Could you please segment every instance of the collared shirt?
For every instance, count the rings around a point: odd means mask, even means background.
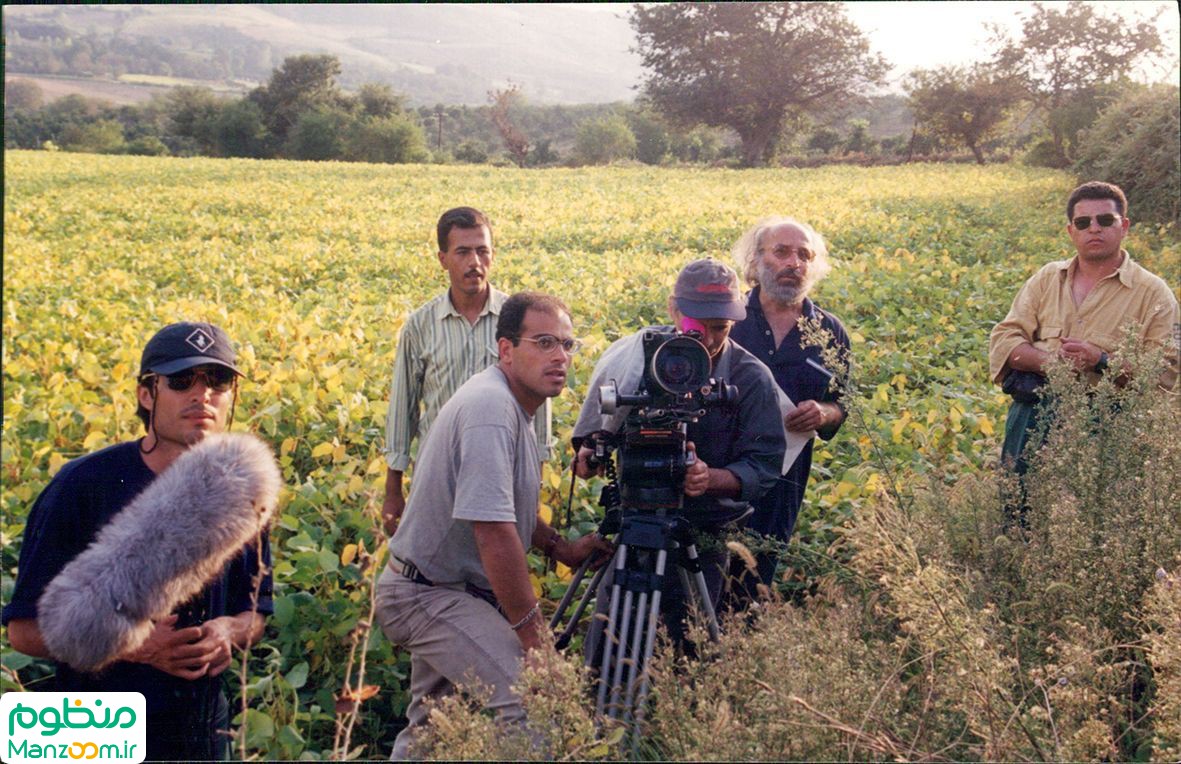
[[[411,443],[416,436],[425,437],[444,403],[470,378],[499,360],[495,332],[500,310],[508,295],[492,287],[488,301],[473,326],[456,310],[447,291],[429,301],[409,315],[402,330],[396,352],[386,426],[386,459],[390,469],[404,472],[409,465]],[[533,420],[542,459],[548,459],[550,452],[550,403],[548,398]]]
[[[838,349],[846,365],[846,370],[829,369],[841,381],[835,388],[829,385],[829,377],[810,363],[825,366],[821,348],[805,345],[798,325],[793,327],[779,344],[775,346],[774,335],[760,303],[760,287],[756,286],[748,295],[747,316],[733,327],[729,336],[770,368],[776,383],[795,404],[805,400],[834,403],[844,411],[840,399],[847,380],[850,346],[850,339],[841,321],[805,298],[801,312],[803,318],[816,323],[831,336],[830,345]],[[786,541],[793,530],[809,478],[812,461],[814,440],[810,439],[792,465],[781,477],[774,488],[755,503],[755,513],[748,519],[747,528]],[[842,419],[817,431],[824,440],[832,439],[843,423]]]
[[[1098,281],[1079,306],[1075,304],[1071,286],[1077,267],[1077,257],[1047,264],[1026,282],[1017,295],[1007,316],[993,328],[990,337],[989,362],[991,379],[999,385],[1009,370],[1008,359],[1013,350],[1025,342],[1052,355],[1059,350],[1063,339],[1069,337],[1089,342],[1109,353],[1118,347],[1129,324],[1134,326],[1137,337],[1145,343],[1166,348],[1168,367],[1162,377],[1161,384],[1172,389],[1178,378],[1178,335],[1181,319],[1177,299],[1164,281],[1137,264],[1122,249],[1123,261],[1116,272]],[[1088,370],[1087,376],[1096,382],[1098,375]]]
[[[798,325],[794,325],[777,347],[774,335],[760,303],[760,287],[756,286],[748,295],[746,319],[735,324],[729,336],[768,366],[780,388],[796,403],[806,400],[835,403],[839,406],[845,379],[834,389],[829,384],[830,377],[807,362],[810,360],[821,367],[825,364],[819,347],[805,345]],[[848,363],[850,342],[846,329],[836,316],[819,308],[809,298],[804,299],[801,314],[806,321],[815,322],[831,336],[831,346],[838,348],[843,359]],[[818,435],[829,441],[841,427],[843,419],[820,430]],[[840,370],[830,368],[830,374],[839,374]]]

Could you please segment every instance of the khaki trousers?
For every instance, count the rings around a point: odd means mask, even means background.
[[[398,735],[391,756],[395,760],[409,759],[415,736],[427,721],[426,699],[441,697],[451,692],[457,683],[476,680],[492,690],[488,708],[494,710],[502,724],[521,722],[526,718],[520,699],[512,690],[521,670],[523,651],[518,638],[502,615],[488,603],[460,589],[415,583],[386,567],[377,583],[376,615],[383,631],[391,642],[408,650],[411,654],[410,703],[407,709],[408,726]]]

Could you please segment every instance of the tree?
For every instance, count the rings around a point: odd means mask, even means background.
[[[523,98],[518,85],[512,83],[506,88],[489,91],[488,96],[491,105],[490,117],[501,137],[513,161],[520,167],[524,167],[528,156],[529,142],[525,135],[515,124],[509,113],[513,106],[522,102]]]
[[[179,86],[171,90],[166,97],[165,111],[169,125],[169,131],[174,136],[186,139],[189,144],[188,149],[204,155],[215,153],[218,145],[215,133],[215,125],[223,106],[223,101],[209,87]]]
[[[169,153],[168,147],[156,136],[142,136],[127,143],[124,150],[127,154],[147,156],[167,156]]]
[[[848,119],[847,123],[849,130],[849,134],[844,144],[845,153],[867,154],[874,150],[876,143],[869,133],[869,121],[865,119]]]
[[[1010,111],[1022,98],[1020,84],[1012,78],[997,74],[989,67],[977,65],[970,69],[948,66],[932,69],[917,69],[908,76],[905,85],[917,121],[924,130],[952,143],[959,143],[971,150],[978,163],[985,164],[983,144],[995,136],[1005,123]]]
[[[248,99],[241,99],[224,105],[213,124],[213,133],[220,156],[258,158],[267,156],[266,140],[267,133],[259,106]]]
[[[17,110],[37,110],[43,105],[43,91],[34,81],[22,79],[14,79],[4,83],[4,101],[7,108]]]
[[[274,70],[268,83],[250,92],[249,99],[258,105],[262,113],[264,122],[274,139],[281,144],[286,141],[289,132],[304,113],[343,106],[344,98],[335,81],[341,70],[339,61],[334,55],[304,55],[286,57],[280,67]]]
[[[284,153],[295,159],[319,161],[341,158],[344,148],[343,132],[350,119],[348,114],[341,110],[324,108],[302,112],[290,130]]]
[[[671,153],[678,161],[695,163],[702,162],[708,162],[716,160],[722,154],[722,139],[716,128],[699,126],[685,133],[675,133],[671,135],[670,146]]]
[[[576,137],[574,151],[580,163],[593,165],[604,164],[634,156],[637,148],[636,138],[625,120],[616,114],[599,119],[586,121],[580,126]]]
[[[122,127],[116,120],[103,119],[86,124],[69,126],[62,133],[60,139],[61,146],[65,151],[96,153],[118,153],[124,150],[125,145]]]
[[[842,138],[839,132],[830,126],[822,125],[816,128],[809,137],[807,144],[807,148],[819,151],[826,155],[831,153],[842,144]]]
[[[658,165],[669,155],[670,140],[667,128],[657,115],[645,110],[633,110],[628,115],[628,124],[634,136],[636,143],[635,155],[638,160],[648,165]]]
[[[404,163],[425,161],[427,154],[425,134],[419,125],[404,115],[399,114],[380,118],[363,118],[355,121],[349,127],[345,150],[345,158],[354,161],[381,163]]]
[[[486,146],[480,142],[472,139],[467,139],[459,144],[454,153],[455,160],[464,163],[481,164],[487,162],[488,158],[488,151]]]
[[[356,96],[358,102],[364,115],[376,118],[386,118],[403,113],[405,102],[404,97],[396,93],[389,85],[377,83],[364,83],[359,89]]]
[[[677,3],[634,6],[630,19],[638,38],[638,49],[647,72],[642,86],[644,95],[669,118],[683,125],[705,124],[732,128],[741,138],[743,160],[748,166],[767,162],[776,151],[785,122],[791,114],[824,112],[856,98],[866,87],[882,83],[889,66],[880,55],[870,55],[868,41],[837,3],[784,2],[780,3]]]
[[[542,167],[554,165],[561,161],[561,156],[552,146],[552,140],[548,138],[543,138],[537,142],[534,148],[530,151],[527,163],[529,167]]]
[[[1072,139],[1059,113],[1075,99],[1083,97],[1097,85],[1126,77],[1141,61],[1164,54],[1163,44],[1152,18],[1124,21],[1088,3],[1073,0],[1064,6],[1047,7],[1038,2],[1023,16],[1021,37],[1015,40],[998,27],[994,28],[994,62],[1000,71],[1017,78],[1023,85],[1028,96],[1045,114],[1055,150],[1063,166],[1068,163],[1073,150]]]
[[[1086,133],[1073,170],[1082,179],[1098,178],[1118,184],[1126,192],[1129,202],[1128,214],[1135,220],[1145,220],[1181,226],[1181,201],[1178,197],[1181,179],[1181,96],[1177,86],[1162,83],[1149,87],[1132,87],[1102,113]]]

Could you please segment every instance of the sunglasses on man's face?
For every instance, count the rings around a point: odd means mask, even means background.
[[[178,392],[183,392],[192,388],[199,378],[207,388],[215,392],[222,393],[229,391],[232,387],[236,376],[234,371],[225,367],[216,366],[201,368],[192,368],[169,375],[154,375],[163,379],[170,390]]]
[[[1120,219],[1120,214],[1104,213],[1093,216],[1079,216],[1074,218],[1072,222],[1075,230],[1085,230],[1090,228],[1092,219],[1101,227],[1111,227],[1116,221]]]

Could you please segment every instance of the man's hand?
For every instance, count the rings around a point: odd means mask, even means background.
[[[828,421],[829,413],[826,409],[826,405],[813,400],[805,400],[798,403],[795,409],[789,412],[784,418],[784,424],[789,432],[809,432],[817,430],[824,426]]]
[[[1064,338],[1059,351],[1059,356],[1073,365],[1077,371],[1089,371],[1094,369],[1104,351],[1097,346],[1089,342],[1073,338]]]
[[[519,640],[528,660],[529,655],[538,650],[554,650],[553,634],[549,630],[548,624],[540,612],[530,621],[530,622],[516,631]]]
[[[206,622],[202,625],[202,636],[195,646],[206,646],[215,657],[211,659],[208,671],[208,676],[217,676],[228,668],[231,662],[234,645],[235,628],[232,619],[228,617],[219,617]]]
[[[576,454],[575,465],[575,472],[578,477],[585,479],[598,475],[603,475],[605,471],[605,465],[600,464],[596,467],[591,466],[589,460],[594,453],[593,449],[586,446],[581,446]]]
[[[574,541],[569,541],[561,537],[554,545],[552,555],[553,559],[571,568],[575,568],[583,563],[588,557],[597,554],[601,557],[592,564],[592,568],[596,569],[604,564],[610,557],[614,550],[613,546],[597,533],[590,533]]]
[[[392,536],[396,530],[401,517],[405,509],[405,498],[402,487],[403,481],[403,472],[387,469],[386,483],[382,511],[382,520],[383,528],[387,536]]]
[[[710,483],[710,473],[709,466],[702,460],[696,456],[695,446],[690,440],[686,445],[687,457],[692,455],[692,460],[686,471],[683,490],[685,495],[691,497],[701,496],[708,490]]]
[[[384,499],[382,510],[382,518],[383,528],[387,536],[392,536],[396,530],[401,517],[405,509],[405,499],[400,490],[395,494],[387,494]]]
[[[199,679],[208,672],[212,660],[217,657],[217,651],[208,644],[201,644],[203,628],[198,626],[175,629],[177,616],[173,614],[155,623],[148,640],[136,650],[122,657],[123,660],[147,664],[170,675],[189,680]]]

